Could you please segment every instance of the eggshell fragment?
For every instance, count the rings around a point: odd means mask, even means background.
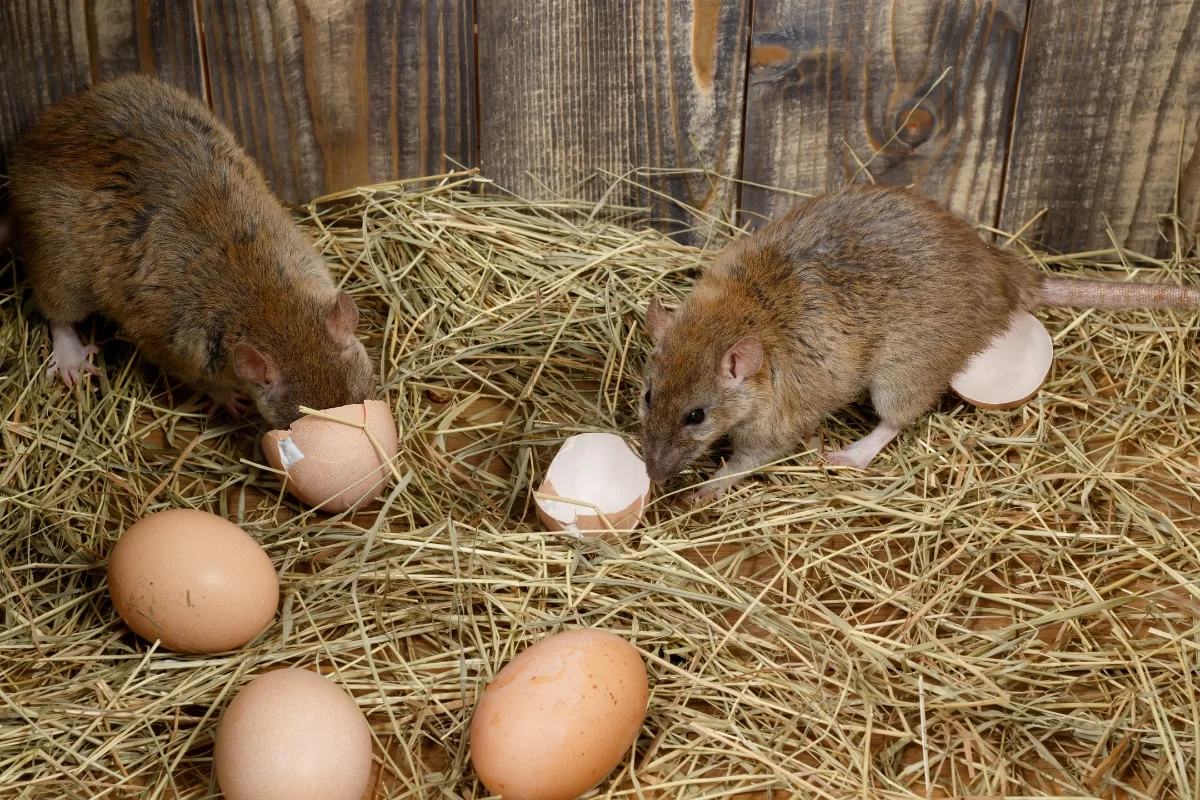
[[[336,513],[371,501],[382,492],[392,472],[387,463],[398,453],[398,432],[390,408],[380,400],[325,410],[321,414],[348,420],[349,425],[309,414],[292,423],[288,431],[275,430],[264,434],[261,447],[270,466],[287,474],[286,489],[305,504]],[[363,428],[364,423],[375,437],[383,451],[383,458]]]
[[[632,530],[640,521],[650,489],[650,481],[643,462],[633,452],[622,438],[610,433],[586,433],[570,437],[563,444],[553,460],[538,493],[544,497],[535,497],[538,516],[548,530],[572,532],[578,535],[598,535],[610,530]],[[544,496],[561,498],[554,501]]]
[[[645,666],[638,651],[624,639],[612,633],[593,629],[577,629],[553,635],[534,644],[509,662],[487,687],[475,709],[470,730],[471,759],[477,775],[489,791],[508,800],[572,800],[600,783],[629,752],[644,722],[648,699],[648,684]]]
[[[180,653],[213,653],[239,648],[255,637],[273,619],[279,600],[278,577],[267,555],[254,539],[229,520],[195,509],[172,509],[148,516],[126,529],[111,553],[107,573],[108,590],[119,615],[134,632],[148,641],[160,640],[163,647]]]
[[[361,800],[371,775],[372,739],[368,723],[352,698],[335,683],[308,669],[281,669],[262,674],[246,685],[225,710],[218,728],[214,756],[217,781],[226,800]]]
[[[1011,409],[1023,404],[1036,394],[1048,375],[1053,359],[1053,342],[1048,331],[1037,318],[1025,311],[1015,315],[1007,331],[994,339],[988,349],[972,357],[967,366],[952,382],[951,387],[955,394],[971,404],[988,409]]]

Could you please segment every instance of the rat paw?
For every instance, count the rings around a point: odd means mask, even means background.
[[[852,447],[843,450],[824,454],[825,461],[832,466],[845,466],[854,467],[860,469],[865,469],[871,461],[871,457],[863,458],[861,453],[856,453]]]
[[[45,374],[49,381],[58,375],[66,387],[71,388],[80,385],[84,374],[97,376],[101,373],[98,368],[86,360],[89,356],[99,353],[99,349],[93,344],[84,346],[77,336],[56,337],[50,364]]]
[[[702,486],[687,495],[686,499],[690,504],[697,505],[705,504],[711,501],[719,500],[724,497],[728,490],[729,486],[718,483],[710,483]]]
[[[236,420],[241,419],[251,409],[250,398],[245,394],[231,390],[224,390],[210,395],[214,403],[214,409],[219,406],[232,418]]]

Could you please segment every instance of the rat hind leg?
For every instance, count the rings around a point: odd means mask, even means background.
[[[879,424],[866,436],[856,441],[840,451],[827,454],[826,459],[830,464],[866,468],[877,455],[908,425],[935,406],[942,393],[936,389],[923,388],[906,381],[890,381],[873,381],[871,389],[872,402],[880,418]]]
[[[88,356],[98,353],[98,348],[93,344],[84,345],[73,324],[50,321],[53,349],[50,362],[46,372],[47,379],[51,379],[57,374],[68,388],[81,384],[81,374],[100,375],[99,369],[87,361]]]

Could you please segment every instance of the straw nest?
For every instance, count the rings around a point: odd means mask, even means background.
[[[319,669],[355,695],[376,736],[374,797],[484,797],[470,770],[466,731],[478,692],[506,661],[536,639],[571,626],[601,626],[627,637],[643,652],[653,686],[647,721],[635,749],[598,792],[608,798],[707,798],[754,791],[761,797],[843,798],[980,796],[1193,797],[1200,788],[1200,545],[1197,315],[1046,311],[1059,353],[1050,380],[1032,403],[1011,412],[980,412],[950,399],[889,447],[870,471],[830,470],[810,451],[769,468],[720,503],[693,509],[678,491],[654,500],[642,530],[614,545],[542,533],[531,510],[531,490],[565,435],[596,429],[633,434],[645,344],[639,319],[651,292],[680,297],[704,254],[655,233],[624,227],[637,209],[562,201],[536,204],[473,190],[477,177],[465,173],[428,183],[376,187],[326,199],[305,209],[305,224],[363,310],[363,330],[402,431],[402,481],[355,517],[306,512],[286,497],[256,447],[261,424],[209,416],[203,400],[163,376],[100,322],[103,376],[74,394],[42,378],[48,342],[14,264],[4,266],[0,284],[3,457],[0,464],[0,784],[6,797],[213,797],[211,753],[218,716],[233,694],[257,672],[283,664]],[[260,541],[278,568],[284,597],[276,623],[239,653],[186,658],[153,648],[125,630],[105,595],[105,560],[120,532],[146,511],[189,505],[234,519]],[[1164,261],[1115,250],[1039,261],[1067,274],[1098,269],[1194,282],[1198,258],[1184,242]],[[870,410],[854,408],[831,418],[816,446],[834,448],[870,428]],[[717,242],[733,229],[709,219]]]

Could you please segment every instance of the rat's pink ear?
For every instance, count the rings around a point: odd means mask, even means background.
[[[266,389],[272,388],[279,381],[279,372],[273,360],[248,343],[240,342],[234,347],[234,365],[237,376],[243,380]]]
[[[354,337],[358,326],[359,316],[357,307],[352,297],[342,290],[338,293],[337,300],[326,321],[326,325],[331,335],[337,342],[349,345]]]
[[[657,295],[653,295],[646,310],[646,325],[656,343],[661,342],[671,321],[671,315],[662,306]]]
[[[754,336],[745,336],[733,344],[725,353],[722,362],[722,377],[729,385],[737,385],[757,373],[762,366],[763,360],[763,352],[760,340]]]

